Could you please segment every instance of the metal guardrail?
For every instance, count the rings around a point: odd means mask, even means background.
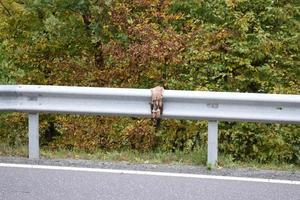
[[[39,158],[39,135],[38,130],[39,126],[38,117],[38,113],[54,113],[87,114],[119,116],[146,117],[151,118],[150,102],[151,100],[151,90],[147,89],[94,88],[88,87],[52,86],[25,85],[4,85],[0,87],[0,112],[24,112],[29,113],[29,158]],[[164,109],[162,118],[186,119],[199,120],[208,120],[208,164],[213,166],[217,163],[218,139],[218,121],[240,121],[255,122],[278,123],[289,123],[300,124],[300,95],[261,94],[247,93],[216,92],[186,91],[164,90]]]

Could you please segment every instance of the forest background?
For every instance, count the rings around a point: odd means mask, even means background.
[[[292,94],[300,94],[300,0],[114,0],[0,0],[0,84],[33,84],[102,87],[151,88],[160,84],[167,89],[184,90],[219,91]],[[187,154],[205,148],[207,137],[206,121],[163,120],[160,129],[156,131],[151,120],[113,117],[65,115],[41,115],[41,126],[40,135],[42,145],[52,149],[82,150],[91,153],[99,149],[107,151],[128,149],[144,152],[152,151],[171,152],[179,151]],[[230,123],[220,122],[219,142],[220,152],[230,156],[234,160],[254,160],[261,163],[271,162],[300,164],[300,125],[263,124],[257,123]],[[0,114],[0,141],[12,147],[27,144],[27,120],[25,114]]]

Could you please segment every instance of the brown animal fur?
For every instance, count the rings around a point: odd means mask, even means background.
[[[151,89],[151,96],[152,94],[151,101],[151,109],[152,117],[154,120],[156,128],[158,128],[160,124],[160,118],[163,112],[163,96],[164,88],[159,86],[155,87],[156,88]]]

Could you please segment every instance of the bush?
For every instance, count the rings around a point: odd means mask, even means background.
[[[0,80],[1,84],[39,84],[85,86],[150,88],[160,84],[167,89],[230,91],[265,93],[299,94],[300,80],[300,32],[300,8],[297,0],[276,1],[272,0],[188,0],[142,1],[138,0],[126,1],[121,0],[96,2],[88,0],[76,1],[25,1],[3,0],[0,9]],[[127,118],[112,118],[77,116],[63,116],[41,115],[41,143],[55,148],[84,149],[92,152],[95,148],[111,149],[132,148],[144,151],[158,148],[164,151],[177,151],[190,152],[206,145],[206,123],[190,121],[164,120],[161,128],[155,133],[150,121]],[[265,163],[270,161],[299,163],[299,126],[244,123],[222,123],[220,129],[220,141],[221,151],[230,154],[237,160],[255,159]],[[12,145],[27,143],[26,118],[23,114],[0,115],[0,139]]]
[[[153,150],[157,145],[157,139],[155,131],[155,128],[150,120],[137,120],[130,125],[125,128],[122,132],[123,138],[124,141],[126,146],[128,146],[133,149],[144,151]]]
[[[256,160],[262,163],[271,162],[279,163],[284,162],[294,163],[299,164],[299,155],[300,141],[299,139],[300,127],[295,125],[262,124],[248,123],[223,123],[220,127],[220,151],[229,154],[236,160],[240,160],[244,161],[251,160]]]

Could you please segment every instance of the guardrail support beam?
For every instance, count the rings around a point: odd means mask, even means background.
[[[29,130],[28,134],[29,138],[29,158],[32,159],[39,159],[39,114],[37,113],[29,113],[28,118],[29,125]]]
[[[207,165],[210,167],[216,167],[218,159],[218,122],[216,121],[208,121],[208,148]]]

